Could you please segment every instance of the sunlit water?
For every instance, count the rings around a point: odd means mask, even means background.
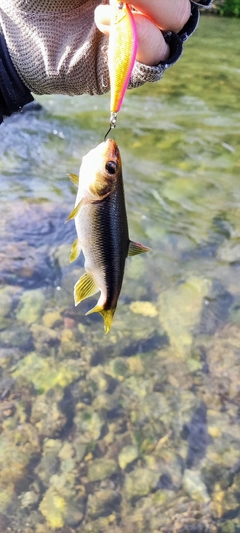
[[[204,17],[196,33],[186,45],[182,60],[167,73],[162,81],[128,93],[113,134],[121,150],[130,237],[153,248],[151,253],[127,260],[124,282],[111,333],[105,338],[101,316],[84,316],[93,303],[87,300],[75,309],[73,302],[73,286],[83,272],[82,259],[70,266],[68,260],[72,242],[76,237],[73,222],[64,223],[74,205],[76,190],[66,175],[70,172],[78,173],[81,157],[102,141],[108,127],[109,97],[38,97],[44,109],[12,117],[0,127],[0,163],[1,208],[0,227],[0,346],[1,370],[0,393],[1,405],[0,466],[0,530],[24,533],[73,532],[120,533],[137,532],[240,532],[240,454],[239,400],[240,386],[240,190],[239,186],[240,102],[239,21]]]

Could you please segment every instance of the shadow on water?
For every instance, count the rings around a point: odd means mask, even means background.
[[[111,333],[105,338],[101,316],[84,316],[92,304],[87,301],[74,308],[73,287],[83,271],[82,259],[69,266],[69,254],[75,235],[74,223],[65,221],[74,204],[76,191],[67,176],[69,172],[77,173],[82,156],[104,139],[109,111],[109,97],[40,97],[41,106],[11,117],[0,128],[0,176],[1,198],[0,236],[0,528],[4,533],[134,533],[239,533],[240,454],[239,395],[240,371],[240,295],[239,272],[240,257],[239,126],[239,21],[205,17],[196,33],[186,45],[183,57],[161,82],[128,92],[114,136],[121,149],[130,237],[152,247],[152,253],[128,259],[122,291]]]

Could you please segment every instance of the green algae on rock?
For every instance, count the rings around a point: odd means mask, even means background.
[[[40,357],[34,351],[24,357],[19,363],[13,373],[14,378],[21,378],[33,384],[36,390],[40,393],[46,392],[50,389],[56,386],[63,388],[67,386],[80,376],[81,372],[74,360],[70,360],[63,362],[57,362],[53,357],[49,357],[48,359]]]
[[[39,506],[41,512],[46,519],[48,525],[54,530],[61,528],[64,524],[67,513],[67,507],[66,502],[63,497],[59,495],[56,489],[52,487],[49,487],[44,496]]]
[[[24,292],[21,296],[16,314],[16,318],[21,321],[28,325],[32,324],[39,320],[42,314],[43,310],[45,306],[45,297],[43,292],[39,289],[29,290]]]

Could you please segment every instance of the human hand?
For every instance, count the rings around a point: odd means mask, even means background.
[[[109,91],[109,73],[106,54],[110,24],[110,7],[105,0],[103,5],[98,5],[101,0],[63,0],[0,0],[0,124],[3,116],[9,115],[19,109],[33,98],[31,92],[38,94],[101,94]],[[191,5],[190,0],[132,0],[131,4],[138,11],[133,13],[136,20],[139,44],[136,64],[128,86],[134,89],[146,82],[158,81],[168,67],[176,62],[181,55],[184,41],[192,34],[198,24],[199,12],[195,2],[208,8],[212,0],[196,0]],[[96,23],[94,21],[94,10]]]
[[[190,17],[191,11],[191,5],[189,0],[150,0],[132,0],[131,5],[139,11],[133,13],[136,22],[138,37],[138,43],[137,60],[142,63],[151,66],[157,65],[162,61],[167,61],[170,52],[169,47],[164,38],[162,32],[171,31],[177,33],[182,29]],[[111,13],[112,7],[109,5],[104,5],[100,4],[95,11],[95,22],[99,30],[106,35],[109,35]]]

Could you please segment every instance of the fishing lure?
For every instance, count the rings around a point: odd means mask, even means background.
[[[110,105],[110,127],[105,137],[106,138],[111,129],[116,127],[117,114],[121,107],[122,103],[129,81],[136,57],[138,44],[136,26],[135,21],[130,6],[117,0],[110,0],[110,4],[113,8],[109,40],[108,61],[110,80],[110,88],[111,92]]]

